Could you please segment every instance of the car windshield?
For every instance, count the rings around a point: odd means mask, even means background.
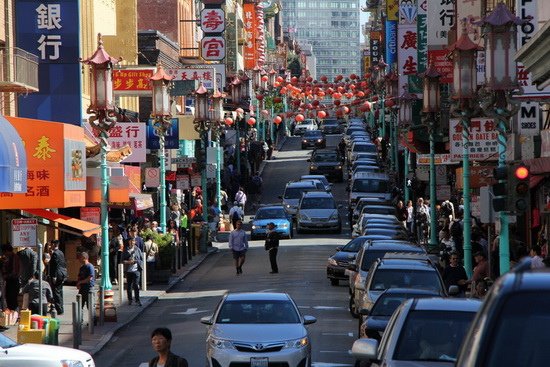
[[[0,333],[0,348],[8,348],[13,347],[17,345],[17,343],[6,336]]]
[[[391,207],[382,207],[370,206],[368,205],[363,208],[362,209],[361,213],[364,214],[395,214],[395,208]]]
[[[302,193],[309,190],[310,191],[314,191],[313,187],[305,188],[307,187],[301,187],[297,188],[287,188],[285,191],[284,198],[287,199],[300,199],[302,195]]]
[[[333,198],[327,198],[329,197],[325,198],[304,198],[302,201],[300,208],[303,209],[335,209],[335,203]]]
[[[331,126],[335,125],[338,125],[338,122],[335,120],[325,120],[323,123],[324,126],[331,125]]]
[[[375,145],[371,144],[355,144],[353,148],[353,152],[377,152],[377,148]]]
[[[353,181],[352,192],[361,192],[380,193],[384,193],[388,192],[388,181],[384,180],[370,179],[356,179]]]
[[[507,366],[532,366],[537,367],[548,366],[550,358],[549,350],[550,340],[550,316],[549,312],[550,306],[550,293],[546,290],[537,292],[518,292],[510,295],[503,304],[497,320],[506,320],[506,322],[496,322],[494,329],[490,331],[491,336],[488,340],[487,349],[483,348],[482,353],[487,354],[483,365],[488,367]],[[514,344],[509,344],[512,340]]]
[[[475,315],[475,312],[426,310],[424,311],[411,311],[408,316],[399,336],[394,356],[394,360],[419,361],[443,361],[454,362],[463,339]],[[506,346],[504,349],[513,349],[514,354],[518,354],[517,343],[520,339],[514,338],[515,342]],[[505,361],[498,366],[507,366],[514,365]],[[527,355],[522,355],[524,362]],[[522,325],[520,329],[525,329],[525,325]],[[501,324],[508,324],[507,318],[505,323]],[[523,362],[518,365],[525,365]],[[517,336],[514,331],[513,336]],[[499,349],[499,353],[503,351]],[[510,345],[515,345],[511,348]]]
[[[343,247],[341,251],[350,252],[358,252],[367,239],[364,238],[358,237],[349,242]]]
[[[372,311],[368,314],[371,316],[391,316],[395,310],[399,307],[402,302],[408,299],[413,298],[424,298],[437,296],[437,294],[432,294],[428,293],[424,294],[402,293],[383,293],[377,300],[374,305]]]
[[[315,130],[305,131],[304,136],[306,138],[310,137],[313,138],[321,138],[322,136],[322,135],[321,131],[317,130]]]
[[[436,270],[415,270],[393,269],[377,269],[371,283],[370,290],[385,290],[391,288],[411,288],[430,289],[438,291],[441,290],[441,284]]]
[[[327,153],[317,154],[313,155],[312,160],[312,161],[317,162],[338,162],[339,160],[338,154],[336,152],[334,153]]]
[[[330,185],[329,184],[329,183],[325,176],[307,176],[307,175],[301,177],[301,181],[313,180],[317,180],[324,184],[326,186]]]
[[[361,269],[361,270],[366,271],[368,271],[372,264],[379,258],[383,258],[386,253],[391,250],[372,250],[368,249],[370,250],[366,250],[362,258]]]
[[[255,216],[255,219],[267,219],[282,218],[286,218],[286,216],[285,212],[283,208],[271,208],[267,209],[259,209]]]
[[[296,309],[290,301],[266,300],[237,300],[233,301],[227,301],[222,305],[217,317],[216,323],[221,324],[289,324],[300,323],[301,321]]]

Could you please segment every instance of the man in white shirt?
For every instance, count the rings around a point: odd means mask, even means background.
[[[248,245],[246,232],[242,228],[242,220],[237,220],[235,229],[230,234],[228,244],[229,248],[232,250],[233,256],[234,261],[236,269],[236,274],[238,275],[242,274],[242,267],[245,261],[246,252],[248,249]]]

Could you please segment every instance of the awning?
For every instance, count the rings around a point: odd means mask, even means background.
[[[542,157],[538,158],[523,160],[523,163],[529,166],[530,173],[533,175],[546,175],[550,174],[550,157]]]
[[[135,210],[140,211],[148,209],[153,207],[154,205],[153,201],[152,196],[151,194],[142,194],[130,193],[130,198],[133,203],[133,206]]]
[[[17,131],[8,120],[0,115],[0,192],[13,193],[27,193],[27,161],[26,152],[22,140]]]
[[[101,226],[100,225],[52,212],[48,210],[42,209],[23,209],[21,210],[33,216],[44,218],[50,221],[52,221],[64,226],[68,227],[74,230],[65,230],[66,231],[75,234],[84,236],[89,237],[95,234],[99,234],[101,230]],[[64,229],[61,226],[59,229],[63,231]]]

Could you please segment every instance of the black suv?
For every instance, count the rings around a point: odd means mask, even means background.
[[[316,149],[312,154],[310,159],[308,159],[308,163],[310,161],[309,174],[321,174],[326,176],[330,179],[333,179],[342,182],[343,180],[343,163],[342,158],[339,153],[336,149]]]
[[[504,275],[495,282],[488,293],[479,312],[473,322],[463,343],[455,367],[478,367],[527,366],[531,367],[548,366],[550,359],[550,272],[548,268],[531,270],[531,259],[526,259],[516,266],[514,270]]]

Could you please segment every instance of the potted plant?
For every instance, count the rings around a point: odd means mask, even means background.
[[[141,232],[140,236],[144,238],[150,234],[152,239],[158,246],[159,250],[157,263],[153,272],[153,274],[148,274],[148,278],[155,282],[168,282],[172,271],[172,267],[175,255],[175,248],[173,245],[173,236],[170,234],[164,234],[158,233],[150,229],[146,229]]]

